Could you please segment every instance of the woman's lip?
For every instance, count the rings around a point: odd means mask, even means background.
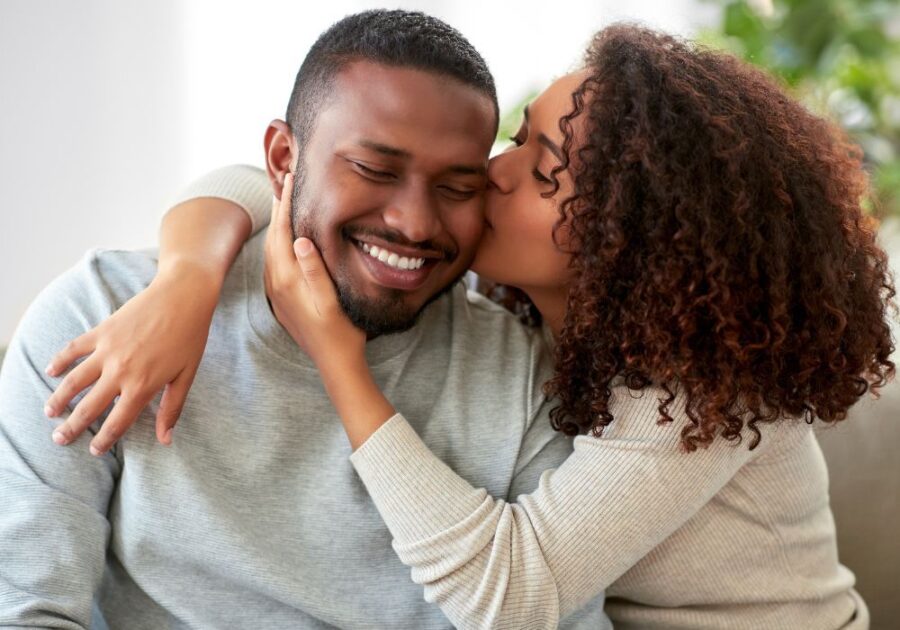
[[[360,245],[355,245],[353,248],[362,259],[362,263],[375,283],[383,287],[408,291],[418,290],[427,280],[436,264],[435,259],[426,259],[425,263],[421,268],[414,270],[404,270],[393,268],[363,252]]]

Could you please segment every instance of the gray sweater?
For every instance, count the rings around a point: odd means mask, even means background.
[[[249,241],[229,275],[212,325],[208,346],[170,448],[159,445],[154,437],[155,402],[110,453],[98,459],[88,454],[88,443],[100,422],[68,448],[54,445],[49,435],[59,421],[46,419],[41,408],[58,382],[42,373],[49,359],[68,340],[90,329],[150,282],[157,268],[153,253],[93,252],[44,290],[29,309],[13,339],[0,376],[0,626],[81,628],[90,626],[93,599],[111,628],[448,628],[450,623],[436,604],[429,603],[392,548],[392,537],[349,460],[350,447],[313,365],[271,315],[263,289],[262,234]],[[521,328],[509,314],[459,287],[430,307],[414,330],[372,341],[367,350],[375,377],[392,401],[408,413],[412,426],[430,450],[470,483],[494,496],[511,498],[536,488],[541,472],[562,462],[571,452],[572,441],[552,431],[539,387],[550,370],[539,337]],[[600,597],[571,619],[564,627],[608,628]]]

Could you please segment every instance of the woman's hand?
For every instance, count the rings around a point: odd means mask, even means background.
[[[265,280],[267,292],[277,319],[303,350],[309,354],[318,367],[323,383],[341,419],[353,449],[357,448],[396,412],[372,378],[365,356],[366,333],[352,325],[341,309],[334,284],[312,241],[302,237],[293,241],[290,204],[293,176],[287,175],[280,199],[273,204],[273,214],[266,242]]]
[[[146,289],[132,298],[100,325],[72,341],[52,359],[46,371],[49,376],[58,376],[80,357],[89,355],[65,377],[47,402],[45,413],[50,417],[58,416],[78,393],[93,385],[64,423],[53,431],[53,441],[62,445],[70,443],[101,415],[118,396],[114,407],[91,442],[91,454],[102,455],[132,426],[141,412],[161,389],[165,388],[156,420],[156,438],[163,444],[170,445],[172,430],[180,414],[204,351],[212,318],[218,299],[222,278],[204,268],[188,268],[183,266],[160,273]]]
[[[325,372],[365,363],[365,333],[352,324],[341,309],[334,284],[320,256],[311,240],[302,237],[294,241],[292,233],[290,204],[293,176],[287,174],[280,200],[273,200],[273,214],[265,245],[265,284],[276,318],[298,344],[313,360],[325,377]]]

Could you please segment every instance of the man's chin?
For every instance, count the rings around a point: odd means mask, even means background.
[[[401,333],[413,327],[427,307],[452,290],[463,276],[458,276],[455,280],[427,299],[423,305],[418,308],[410,307],[404,300],[405,292],[398,290],[391,290],[392,294],[376,298],[361,296],[345,287],[338,286],[338,298],[343,311],[355,326],[364,331],[369,339],[383,335]]]
[[[378,299],[357,296],[345,291],[339,291],[339,302],[344,313],[356,327],[364,331],[370,339],[378,336],[405,332],[415,325],[424,307],[417,309],[411,309],[399,299],[384,298]]]

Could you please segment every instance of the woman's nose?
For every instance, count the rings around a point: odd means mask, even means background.
[[[488,166],[488,176],[489,186],[502,193],[506,194],[512,191],[513,187],[511,167],[512,155],[508,152],[503,152],[490,159]]]

